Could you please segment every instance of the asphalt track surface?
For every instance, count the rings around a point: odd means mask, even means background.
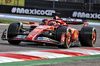
[[[36,50],[36,51],[41,50],[46,50],[59,49],[57,46],[46,46],[39,44],[34,43],[30,42],[32,43],[29,42],[25,43],[27,42],[23,42],[19,45],[18,46],[12,45],[10,45],[7,41],[3,41],[0,39],[0,52],[4,52],[17,51],[23,51]],[[100,65],[99,61],[100,63],[100,59],[97,59],[93,60],[81,61],[69,62],[59,63],[55,64],[43,65],[40,66],[99,66]],[[99,47],[100,47],[100,26],[92,26],[96,28],[97,32],[97,38],[96,45],[94,46]],[[9,26],[7,25],[0,25],[0,36],[1,38],[2,33],[4,30],[5,29]],[[11,19],[7,18],[9,19],[5,18],[7,19],[3,18],[0,18],[1,19],[8,20],[19,21],[23,21],[23,20],[19,19],[21,20],[17,19]],[[81,29],[81,26],[75,25],[76,26],[71,26],[78,29]],[[70,47],[73,48],[78,48],[76,47]],[[26,19],[26,20],[24,20],[25,21],[27,20],[28,22],[29,20]],[[34,17],[32,16],[27,16],[30,17]],[[30,21],[34,21],[32,20],[30,20]]]

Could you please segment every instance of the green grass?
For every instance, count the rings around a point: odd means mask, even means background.
[[[17,22],[19,21],[15,21],[7,20],[0,20],[0,23],[10,23]]]
[[[100,22],[100,20],[87,20],[90,22]]]
[[[6,24],[15,23],[13,22],[17,23],[20,21],[16,21],[6,20],[0,20],[0,23],[8,23]],[[26,24],[28,23],[24,23],[22,24]]]
[[[37,17],[42,18],[52,18],[50,19],[54,18],[50,16],[38,16],[34,15],[34,17],[35,17],[39,18]]]

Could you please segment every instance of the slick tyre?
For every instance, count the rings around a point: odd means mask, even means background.
[[[18,35],[19,29],[19,24],[15,23],[11,23],[8,28],[8,38],[12,38]]]
[[[69,48],[71,44],[71,32],[69,28],[65,26],[61,27],[57,30],[57,40],[61,42],[60,46],[59,44],[58,47],[59,48]]]
[[[86,26],[82,28],[79,35],[79,39],[82,46],[87,46],[91,47],[95,46],[96,38],[96,29],[94,27],[90,27]]]
[[[18,44],[22,41],[9,40],[12,38],[18,35],[18,32],[20,32],[19,25],[18,23],[11,23],[8,28],[8,33],[7,38],[8,36],[8,42],[11,44],[15,44],[13,45]]]

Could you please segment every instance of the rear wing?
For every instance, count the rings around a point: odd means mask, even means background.
[[[83,23],[88,21],[87,20],[79,19],[67,18],[61,18],[65,23],[70,24],[75,24],[73,25],[81,24],[85,24]]]

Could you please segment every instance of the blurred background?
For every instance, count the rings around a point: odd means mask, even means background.
[[[79,10],[92,11],[100,11],[100,0],[0,0],[0,5],[5,5],[18,6],[31,7],[47,8],[60,9],[73,10]]]
[[[0,5],[5,5],[18,6],[24,6],[25,4],[25,0],[0,0]]]
[[[35,15],[46,16],[53,16],[53,13],[58,13],[56,12],[60,13],[61,18],[62,17],[66,17],[69,18],[67,17],[75,18],[90,19],[99,19],[100,21],[100,0],[0,0],[0,13],[4,13],[17,14]],[[74,15],[75,17],[72,16]]]

